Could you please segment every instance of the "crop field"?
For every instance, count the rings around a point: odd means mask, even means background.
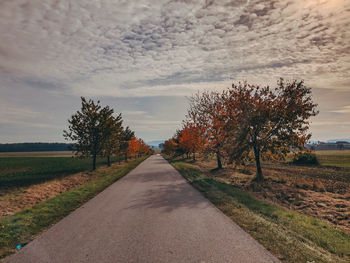
[[[69,157],[74,155],[75,154],[71,151],[41,151],[39,152],[0,152],[0,157]]]
[[[316,151],[317,158],[321,165],[326,166],[334,166],[339,167],[350,168],[350,150],[325,150],[323,151]]]
[[[39,154],[37,153],[29,153],[33,156],[26,157],[0,156],[0,188],[15,186],[23,186],[41,182],[71,174],[91,169],[91,158],[81,159],[70,156],[64,157],[49,156],[45,157],[34,157],[33,154]],[[97,163],[98,166],[106,163],[105,158],[98,158]],[[113,157],[111,161],[116,161],[118,157]]]

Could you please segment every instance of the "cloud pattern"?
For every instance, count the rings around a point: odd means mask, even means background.
[[[257,83],[273,85],[278,77],[305,79],[307,84],[317,89],[347,91],[350,87],[350,0],[201,0],[192,1],[178,0],[142,0],[138,1],[86,0],[79,1],[57,0],[5,0],[0,2],[0,86],[9,90],[13,85],[69,96],[130,97],[183,96],[190,95],[197,90],[226,88],[232,82],[246,79]],[[333,108],[338,113],[348,114],[347,110]]]

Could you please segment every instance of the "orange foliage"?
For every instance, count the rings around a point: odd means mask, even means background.
[[[178,140],[179,140],[179,146],[187,153],[193,153],[200,152],[204,149],[205,141],[202,135],[203,133],[203,129],[192,124],[187,124],[183,129],[181,132],[181,135]]]
[[[169,155],[175,153],[178,147],[178,144],[173,140],[175,139],[170,139],[164,142],[163,151],[164,153]]]
[[[309,118],[318,114],[317,105],[312,100],[311,89],[305,86],[303,81],[294,81],[286,84],[281,78],[277,83],[277,87],[273,89],[268,86],[262,87],[246,83],[233,84],[231,88],[220,93],[215,91],[211,92],[198,93],[190,99],[190,106],[186,117],[187,121],[185,127],[174,136],[173,140],[166,143],[167,150],[172,150],[179,155],[200,152],[216,154],[218,164],[218,168],[222,168],[221,158],[228,159],[228,163],[244,164],[245,161],[251,159],[249,155],[253,152],[257,170],[257,181],[263,180],[260,158],[278,159],[284,157],[292,149],[303,149],[306,142],[310,139],[311,135],[308,131],[309,127]],[[178,140],[177,148],[172,144]]]
[[[148,145],[144,143],[145,142],[141,139],[136,138],[134,135],[128,143],[128,147],[127,151],[128,155],[133,156],[135,156],[143,154],[151,154],[152,152],[152,151]]]

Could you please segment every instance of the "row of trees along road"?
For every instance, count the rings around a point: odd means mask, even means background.
[[[164,152],[168,154],[179,155],[187,154],[187,158],[191,153],[194,160],[196,152],[216,155],[218,169],[222,169],[222,162],[224,159],[227,163],[244,164],[254,158],[257,171],[255,181],[263,181],[263,176],[261,166],[261,159],[283,159],[291,149],[303,150],[305,144],[312,136],[308,133],[309,125],[309,118],[318,114],[317,105],[312,100],[311,89],[305,86],[303,81],[295,81],[286,83],[282,78],[277,83],[277,87],[273,89],[267,86],[263,87],[246,83],[233,84],[231,88],[221,92],[211,91],[196,94],[190,98],[190,105],[182,130],[178,130],[173,137],[164,143]]]
[[[108,166],[111,166],[111,156],[115,155],[124,156],[125,161],[127,161],[129,156],[139,156],[145,154],[151,154],[151,150],[141,139],[137,139],[134,135],[134,132],[128,127],[123,128],[123,122],[122,115],[120,114],[115,115],[113,109],[108,106],[103,107],[100,105],[100,101],[87,100],[83,97],[81,97],[81,109],[71,116],[71,117],[68,121],[69,125],[67,130],[64,131],[63,135],[66,140],[72,141],[72,150],[74,150],[76,155],[80,157],[92,157],[92,167],[94,171],[96,168],[96,160],[98,156],[106,157]]]

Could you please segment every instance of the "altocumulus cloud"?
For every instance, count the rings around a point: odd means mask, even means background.
[[[196,90],[227,88],[232,81],[248,80],[263,84],[274,84],[278,77],[305,79],[308,85],[318,89],[336,90],[344,94],[350,87],[350,38],[349,34],[350,4],[348,0],[278,0],[239,0],[173,1],[151,0],[129,1],[95,0],[68,1],[10,0],[0,2],[0,85],[9,89],[13,86],[29,87],[56,94],[71,96],[84,95],[88,96],[131,97],[176,96],[192,95]],[[337,107],[326,111],[330,114],[348,114],[347,108],[338,109],[349,105],[341,98]]]

